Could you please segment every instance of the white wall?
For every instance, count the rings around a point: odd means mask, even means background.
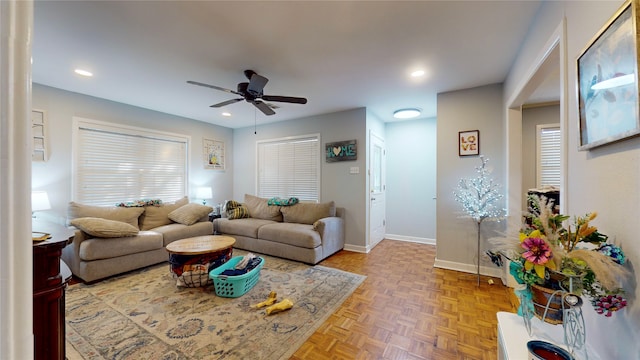
[[[232,138],[231,129],[110,101],[40,85],[33,84],[33,108],[47,111],[47,143],[49,151],[48,162],[32,162],[32,189],[47,191],[53,208],[42,216],[65,217],[68,203],[71,199],[72,133],[72,120],[74,116],[187,135],[191,137],[189,156],[190,160],[189,180],[192,197],[197,186],[212,186],[214,199],[209,204],[221,202],[232,193],[233,153],[231,148]],[[222,140],[229,144],[226,153],[227,169],[224,171],[204,169],[202,138]]]
[[[578,109],[575,88],[576,81],[575,60],[592,38],[618,9],[623,1],[585,1],[567,2],[545,2],[528,38],[523,44],[521,52],[505,84],[505,99],[513,97],[526,79],[527,73],[536,65],[532,63],[562,19],[566,17],[566,63],[562,64],[567,70],[567,82],[568,94],[567,103],[568,117],[564,137],[568,143],[567,166],[567,190],[566,213],[575,215],[597,210],[598,216],[594,224],[603,232],[615,237],[615,242],[621,245],[627,256],[630,269],[636,268],[635,275],[627,282],[629,305],[609,319],[595,314],[589,305],[585,306],[585,321],[587,325],[587,341],[599,350],[600,356],[607,359],[640,359],[640,344],[637,340],[640,336],[640,288],[638,284],[640,277],[640,247],[638,243],[638,221],[634,221],[640,211],[640,138],[631,139],[588,151],[578,151]]]
[[[492,171],[491,177],[504,188],[505,169],[504,138],[503,134],[502,85],[495,84],[475,88],[438,94],[437,157],[437,218],[436,233],[437,249],[436,266],[475,273],[477,262],[477,226],[475,221],[467,217],[460,204],[456,202],[453,194],[461,178],[477,177],[476,167],[480,166],[481,162],[478,156],[468,156],[460,157],[458,153],[458,131],[480,130],[480,154],[489,160],[488,166]],[[502,223],[484,221],[482,225],[482,252],[487,249],[486,238],[498,235],[496,231],[502,230]],[[489,262],[481,262],[481,267],[488,266],[480,272],[491,272],[496,269]]]
[[[386,123],[387,170],[386,214],[387,224],[387,233],[386,238],[435,244],[436,234],[436,169],[437,131],[436,118],[408,121]]]
[[[241,128],[233,130],[234,174],[233,199],[243,201],[244,194],[256,194],[255,174],[256,142],[260,140],[280,138],[299,135],[320,133],[323,151],[325,143],[356,139],[358,152],[357,160],[328,163],[322,160],[321,169],[321,202],[334,200],[337,206],[345,208],[345,216],[346,248],[365,252],[366,244],[366,205],[367,201],[366,178],[366,111],[363,107],[358,109],[257,126],[257,134],[254,134],[254,127]],[[349,174],[350,167],[360,167],[360,174]]]

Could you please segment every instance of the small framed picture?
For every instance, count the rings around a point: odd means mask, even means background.
[[[223,141],[220,141],[208,139],[203,139],[203,147],[204,165],[205,169],[221,170],[225,170],[225,145]]]
[[[466,156],[479,155],[479,149],[480,145],[479,138],[479,130],[472,130],[468,131],[459,131],[459,156]]]

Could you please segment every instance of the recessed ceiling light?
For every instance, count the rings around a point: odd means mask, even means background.
[[[399,119],[407,119],[414,118],[420,115],[421,113],[420,109],[414,108],[407,108],[405,109],[401,109],[394,112],[393,117]]]
[[[413,77],[421,77],[425,75],[425,71],[423,70],[417,70],[415,71],[414,71],[410,74],[412,78]]]
[[[75,69],[74,72],[79,75],[87,77],[92,77],[93,75],[94,74],[86,70],[80,69]]]
[[[229,117],[231,116],[231,113],[227,112],[223,112],[222,115],[222,116]]]

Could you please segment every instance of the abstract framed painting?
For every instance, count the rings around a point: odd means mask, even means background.
[[[580,129],[579,150],[586,150],[635,136],[640,134],[638,71],[638,39],[637,34],[638,0],[627,0],[589,43],[577,58],[577,91]]]

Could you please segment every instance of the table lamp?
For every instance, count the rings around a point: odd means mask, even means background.
[[[206,205],[206,199],[211,199],[212,197],[212,191],[211,187],[198,187],[196,190],[196,198],[201,199],[202,199],[203,203],[203,205]]]
[[[37,211],[47,210],[51,209],[51,205],[46,191],[32,191],[31,203],[32,205],[32,216],[35,217],[34,213]]]

